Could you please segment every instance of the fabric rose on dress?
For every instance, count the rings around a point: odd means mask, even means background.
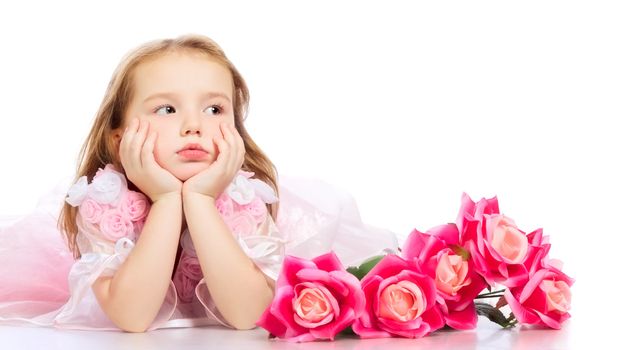
[[[225,222],[234,234],[244,236],[251,235],[255,233],[258,225],[258,223],[249,213],[244,211],[240,211],[231,218],[225,221]]]
[[[78,206],[78,212],[81,219],[97,228],[105,239],[115,242],[122,238],[128,238],[134,242],[141,232],[145,223],[145,220],[150,208],[150,204],[146,196],[139,192],[128,190],[125,176],[117,171],[110,164],[98,170],[91,183],[88,185],[86,176],[81,177],[69,190],[66,201],[73,206]]]
[[[224,191],[216,200],[215,204],[218,211],[221,216],[225,221],[233,217],[234,213],[234,204],[231,198]]]
[[[139,237],[142,232],[143,229],[145,224],[145,218],[143,218],[133,223],[134,228],[134,232],[136,239]]]
[[[241,209],[247,212],[253,218],[256,223],[262,223],[266,219],[267,211],[266,205],[259,197],[255,197],[251,202],[247,204],[242,206]]]
[[[81,216],[85,221],[90,223],[95,224],[99,223],[105,210],[107,209],[107,206],[98,204],[97,202],[91,199],[85,199],[80,205],[78,210]]]
[[[463,193],[463,200],[457,222],[460,233],[460,241],[467,249],[471,255],[476,269],[486,280],[488,284],[493,285],[497,281],[509,287],[514,287],[522,285],[527,281],[530,267],[535,263],[534,256],[542,257],[541,252],[549,249],[544,245],[547,239],[542,239],[541,232],[535,231],[528,235],[517,227],[513,220],[499,213],[498,204],[496,198],[480,200],[476,205],[467,195]]]
[[[177,290],[179,298],[182,302],[191,302],[195,294],[196,287],[203,277],[201,268],[197,257],[190,255],[183,251],[180,257],[180,260],[173,281]]]
[[[116,204],[116,203],[122,194],[123,190],[127,190],[127,183],[123,175],[114,170],[113,166],[108,165],[102,170],[98,171],[88,188],[88,196],[101,204]]]
[[[234,201],[238,204],[243,205],[247,204],[251,202],[255,196],[255,193],[253,187],[246,176],[239,174],[233,180],[231,184],[227,187],[225,191],[228,196]]]
[[[446,324],[455,329],[467,330],[475,328],[477,323],[477,315],[474,300],[480,291],[485,288],[486,284],[482,277],[476,272],[467,251],[459,245],[459,233],[455,224],[447,224],[430,229],[426,234],[414,229],[403,244],[402,255],[406,260],[419,260],[424,272],[434,280],[438,295],[442,298],[437,298]]]
[[[135,237],[134,228],[132,222],[129,217],[117,209],[107,209],[102,215],[101,220],[99,225],[100,231],[105,238],[115,243],[118,239],[126,237],[134,241]]]
[[[275,193],[274,189],[266,183],[261,180],[257,179],[249,179],[250,183],[254,189],[256,195],[261,198],[264,203],[269,204],[277,202],[278,198]]]
[[[422,271],[418,260],[405,260],[398,256],[390,254],[386,256],[373,268],[365,276],[360,282],[366,298],[366,306],[362,316],[355,321],[352,327],[353,331],[362,338],[372,338],[398,336],[413,338],[420,338],[444,326],[443,316],[436,302],[437,294],[434,280]]]
[[[121,202],[121,210],[126,213],[132,221],[138,221],[145,218],[149,210],[150,204],[145,195],[141,193],[133,191],[128,191],[124,196]]]
[[[86,176],[81,176],[69,189],[67,195],[66,202],[75,207],[80,205],[87,196],[88,188],[88,181]]]
[[[561,266],[554,266],[554,262],[543,262],[543,267],[532,275],[527,283],[518,287],[507,289],[504,296],[512,311],[518,321],[523,324],[542,325],[556,329],[560,329],[562,323],[570,317],[569,311],[571,302],[571,295],[570,288],[575,281],[561,271]]]
[[[335,254],[331,252],[317,257],[311,261],[287,255],[283,264],[283,269],[278,278],[275,294],[272,304],[266,309],[257,324],[270,332],[272,336],[294,342],[303,342],[324,339],[334,340],[335,336],[347,327],[363,313],[365,303],[364,296],[358,279],[346,271]]]

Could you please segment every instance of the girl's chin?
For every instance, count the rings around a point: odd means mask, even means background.
[[[187,180],[209,167],[209,164],[201,163],[186,163],[176,167],[176,169],[169,170],[172,174],[182,182]]]

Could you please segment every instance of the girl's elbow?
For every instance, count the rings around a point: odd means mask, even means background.
[[[152,323],[153,319],[149,319],[144,317],[136,317],[132,315],[126,314],[124,315],[115,315],[121,317],[111,317],[111,319],[116,326],[121,330],[125,332],[132,333],[143,333],[149,330]]]
[[[145,328],[140,327],[134,328],[131,327],[127,328],[121,328],[122,331],[129,333],[143,333],[147,331],[147,329]]]
[[[142,333],[146,332],[149,328],[149,324],[136,323],[132,323],[122,324],[117,323],[116,326],[122,330],[122,331],[130,333]]]
[[[257,327],[255,323],[241,322],[234,322],[236,323],[231,323],[231,326],[236,330],[249,330],[253,329]]]

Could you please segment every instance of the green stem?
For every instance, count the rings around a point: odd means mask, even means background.
[[[506,292],[505,291],[505,289],[501,289],[503,290],[494,291],[480,294],[477,296],[483,296],[495,294],[502,293]]]
[[[478,295],[478,296],[474,298],[476,299],[480,299],[493,298],[497,298],[501,296],[502,296],[502,294],[500,295],[487,295],[481,296],[483,295]]]

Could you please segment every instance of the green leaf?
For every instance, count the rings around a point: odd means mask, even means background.
[[[462,257],[462,259],[466,261],[470,259],[470,253],[464,248],[458,245],[451,245],[449,246],[455,254],[461,257]]]
[[[340,332],[339,333],[339,334],[346,335],[355,335],[357,334],[353,331],[352,326],[349,326]]]
[[[515,319],[513,314],[510,314],[510,318],[506,318],[504,314],[497,308],[489,304],[485,303],[475,302],[476,311],[478,315],[481,315],[486,317],[491,321],[498,324],[504,328],[510,328],[514,327],[518,323]]]
[[[352,274],[360,280],[362,280],[365,275],[383,259],[385,255],[378,255],[380,256],[375,256],[364,261],[360,266],[356,267],[349,267],[345,270]]]

